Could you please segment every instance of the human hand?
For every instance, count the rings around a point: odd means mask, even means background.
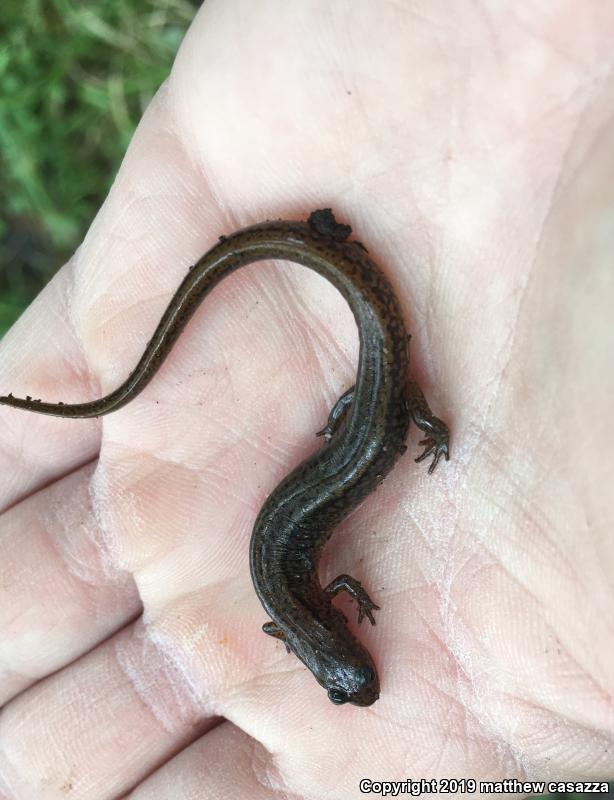
[[[408,452],[385,482],[333,536],[320,571],[323,582],[345,570],[361,580],[380,607],[377,627],[357,629],[379,666],[381,698],[372,708],[334,707],[303,665],[259,630],[266,617],[250,584],[246,545],[263,498],[291,468],[321,444],[315,438],[337,396],[353,382],[358,344],[352,317],[340,296],[319,277],[290,265],[255,265],[235,274],[207,299],[150,385],[132,404],[99,422],[55,419],[0,408],[4,513],[0,527],[0,630],[3,710],[0,716],[0,789],[9,798],[116,798],[133,789],[133,799],[238,796],[358,797],[361,777],[603,778],[614,773],[612,695],[613,519],[610,414],[612,393],[612,91],[613,11],[588,2],[580,19],[562,5],[548,12],[482,9],[466,4],[429,4],[427,19],[411,4],[247,4],[209,1],[197,16],[168,81],[144,117],[113,189],[81,248],[1,343],[0,391],[69,402],[90,399],[114,388],[130,371],[187,267],[222,234],[268,217],[303,218],[314,208],[331,204],[393,280],[407,316],[412,357],[434,411],[452,427],[451,459],[430,476],[408,456],[420,454],[413,428]]]

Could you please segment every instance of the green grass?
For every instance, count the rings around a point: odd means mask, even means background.
[[[198,5],[187,0],[133,0],[129,3],[105,0],[79,2],[66,0],[2,0],[0,16],[0,337],[35,295],[75,250],[107,193],[135,127],[152,96],[168,74],[176,51]]]

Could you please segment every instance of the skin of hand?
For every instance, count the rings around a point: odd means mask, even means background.
[[[382,697],[371,708],[334,707],[302,663],[259,630],[266,617],[250,583],[247,542],[263,499],[292,467],[322,444],[316,437],[337,397],[353,383],[357,353],[356,326],[343,300],[322,278],[292,264],[255,264],[231,276],[204,302],[151,384],[129,406],[101,420],[63,420],[0,407],[0,705],[0,798],[163,798],[230,797],[359,798],[361,778],[604,779],[614,776],[614,454],[611,418],[614,389],[614,149],[614,5],[586,0],[579,15],[571,3],[369,2],[208,0],[196,16],[171,73],[144,116],[108,198],[79,249],[1,342],[0,392],[77,403],[113,390],[134,366],[182,275],[219,235],[268,218],[305,218],[312,209],[331,205],[385,270],[399,294],[411,335],[412,366],[435,412],[451,426],[451,460],[428,477],[412,427],[408,451],[381,487],[333,534],[320,569],[323,583],[343,571],[357,577],[380,606],[376,627],[356,625],[356,607],[338,600],[379,667]]]

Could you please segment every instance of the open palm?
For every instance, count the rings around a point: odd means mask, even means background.
[[[151,384],[129,406],[101,420],[61,420],[0,408],[2,518],[0,537],[0,798],[144,798],[251,797],[358,798],[360,778],[606,778],[614,773],[614,519],[612,442],[614,253],[614,58],[614,8],[587,1],[580,19],[562,2],[526,11],[466,3],[260,2],[209,0],[197,16],[172,72],[143,119],[111,193],[82,246],[1,343],[0,391],[71,403],[95,398],[116,387],[134,366],[170,297],[190,265],[222,234],[267,218],[304,218],[316,207],[333,206],[340,220],[350,223],[397,288],[412,336],[412,364],[434,409],[451,427],[451,460],[428,477],[413,428],[408,452],[385,482],[333,536],[321,568],[323,582],[344,571],[359,579],[380,607],[376,626],[357,629],[379,667],[382,698],[370,708],[335,707],[305,667],[259,629],[266,618],[250,582],[247,552],[251,526],[266,495],[291,468],[321,444],[315,437],[337,397],[353,383],[358,341],[349,308],[323,279],[292,264],[255,264],[230,277],[204,303]],[[357,612],[340,600],[354,627]]]

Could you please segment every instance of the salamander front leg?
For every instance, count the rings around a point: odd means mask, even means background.
[[[428,469],[429,475],[433,472],[442,456],[449,461],[449,430],[447,424],[433,414],[422,391],[414,378],[410,375],[408,382],[408,394],[407,398],[411,417],[415,424],[428,436],[419,443],[425,446],[425,451],[414,460],[419,463],[432,455],[433,460]]]
[[[287,643],[285,633],[278,627],[276,623],[270,621],[263,624],[262,629],[266,634],[278,639],[284,643],[287,652],[290,653],[290,648]]]
[[[341,591],[344,590],[357,601],[359,607],[358,622],[361,623],[363,618],[367,617],[373,626],[376,624],[372,611],[381,608],[373,602],[362,586],[359,581],[346,574],[341,574],[332,581],[324,590],[332,598]]]
[[[355,386],[353,386],[342,395],[341,395],[330,412],[326,426],[321,430],[316,433],[316,436],[324,436],[328,444],[333,436],[342,424],[353,401]]]

